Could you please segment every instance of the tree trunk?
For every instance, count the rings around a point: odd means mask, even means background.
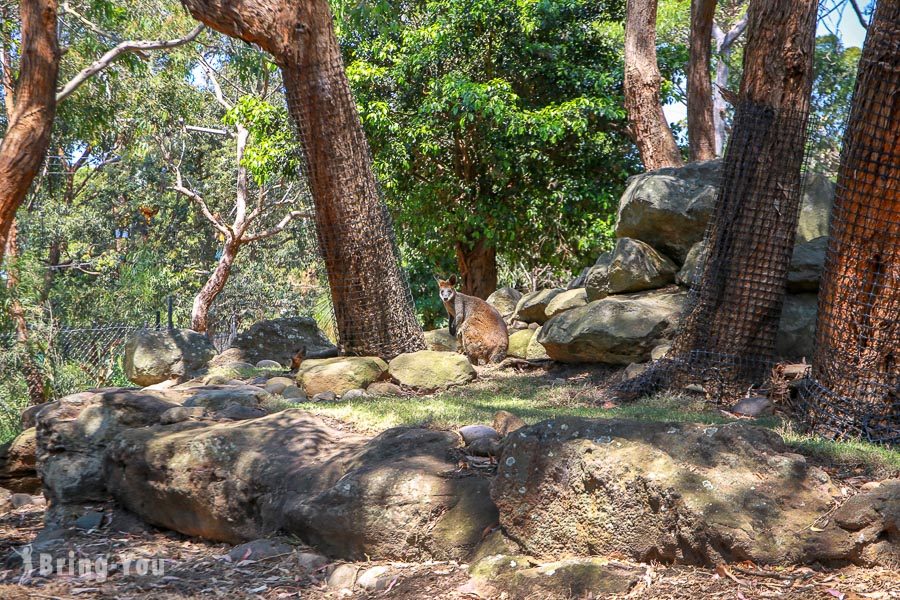
[[[821,387],[807,417],[818,431],[831,435],[860,435],[881,441],[900,442],[900,97],[900,2],[878,2],[869,28],[858,69],[858,77],[842,151],[832,216],[826,266],[819,298],[818,326],[812,376]]]
[[[24,308],[17,296],[17,287],[19,283],[17,228],[14,220],[8,234],[6,245],[6,267],[7,278],[6,285],[9,292],[9,313],[15,327],[16,337],[16,342],[20,349],[22,364],[22,372],[25,378],[31,404],[41,404],[47,400],[46,388],[41,371],[34,359],[29,342],[29,335]]]
[[[191,316],[191,329],[198,332],[205,333],[209,328],[209,311],[215,299],[224,288],[231,273],[234,261],[240,249],[240,244],[232,241],[226,241],[221,258],[209,278],[195,297],[193,302]]]
[[[350,89],[332,24],[332,18],[327,0],[182,0],[194,16],[219,31],[258,44],[273,55],[282,70],[289,108],[303,146],[308,178],[315,206],[318,239],[327,271],[341,347],[346,353],[378,355],[387,357],[424,348],[424,338],[415,317],[411,296],[397,257],[391,220],[378,192],[369,151]]]
[[[744,69],[733,134],[723,165],[723,178],[707,238],[709,255],[693,307],[674,345],[674,355],[738,367],[735,373],[739,378],[759,373],[772,358],[799,212],[801,172],[811,92],[816,0],[752,0],[749,9],[749,34],[744,56]]]
[[[56,105],[55,96],[59,62],[59,50],[56,34],[57,0],[22,0],[20,4],[21,32],[21,43],[19,76],[15,91],[14,110],[8,117],[8,128],[0,144],[0,261],[3,256],[15,215],[43,161],[48,147]]]
[[[713,96],[710,72],[711,64],[710,56],[711,52],[712,30],[717,0],[692,0],[691,8],[690,57],[688,67],[687,114],[690,157],[691,161],[709,160],[717,157],[713,111]]]
[[[664,167],[681,166],[683,163],[680,152],[664,114],[660,98],[661,76],[658,68],[656,50],[656,26],[657,0],[628,0],[625,30],[625,67],[624,82],[625,102],[633,134],[646,170],[654,170]]]
[[[496,249],[487,243],[485,239],[481,239],[471,247],[460,242],[456,243],[456,253],[460,276],[462,293],[485,299],[497,289],[497,276]]]

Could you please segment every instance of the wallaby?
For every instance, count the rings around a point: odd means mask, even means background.
[[[450,317],[450,333],[457,338],[459,351],[465,355],[472,364],[479,364],[479,361],[499,363],[506,357],[509,339],[506,323],[496,309],[482,299],[457,292],[455,288],[457,281],[454,275],[447,280],[437,279],[440,297]]]

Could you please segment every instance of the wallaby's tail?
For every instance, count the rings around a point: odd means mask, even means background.
[[[495,363],[500,363],[506,358],[507,354],[507,349],[501,348],[496,351],[490,358],[490,362]]]

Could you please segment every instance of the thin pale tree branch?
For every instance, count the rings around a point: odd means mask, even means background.
[[[243,236],[240,241],[243,243],[248,243],[258,241],[275,235],[281,232],[290,222],[296,218],[314,218],[314,214],[300,211],[292,211],[286,215],[276,226],[258,233]]]

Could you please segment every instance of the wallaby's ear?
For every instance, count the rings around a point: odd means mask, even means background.
[[[432,274],[436,282],[440,283],[441,282],[441,278],[435,273]]]
[[[457,282],[457,280],[456,275],[451,275],[448,281],[448,282],[450,285],[455,287]]]

